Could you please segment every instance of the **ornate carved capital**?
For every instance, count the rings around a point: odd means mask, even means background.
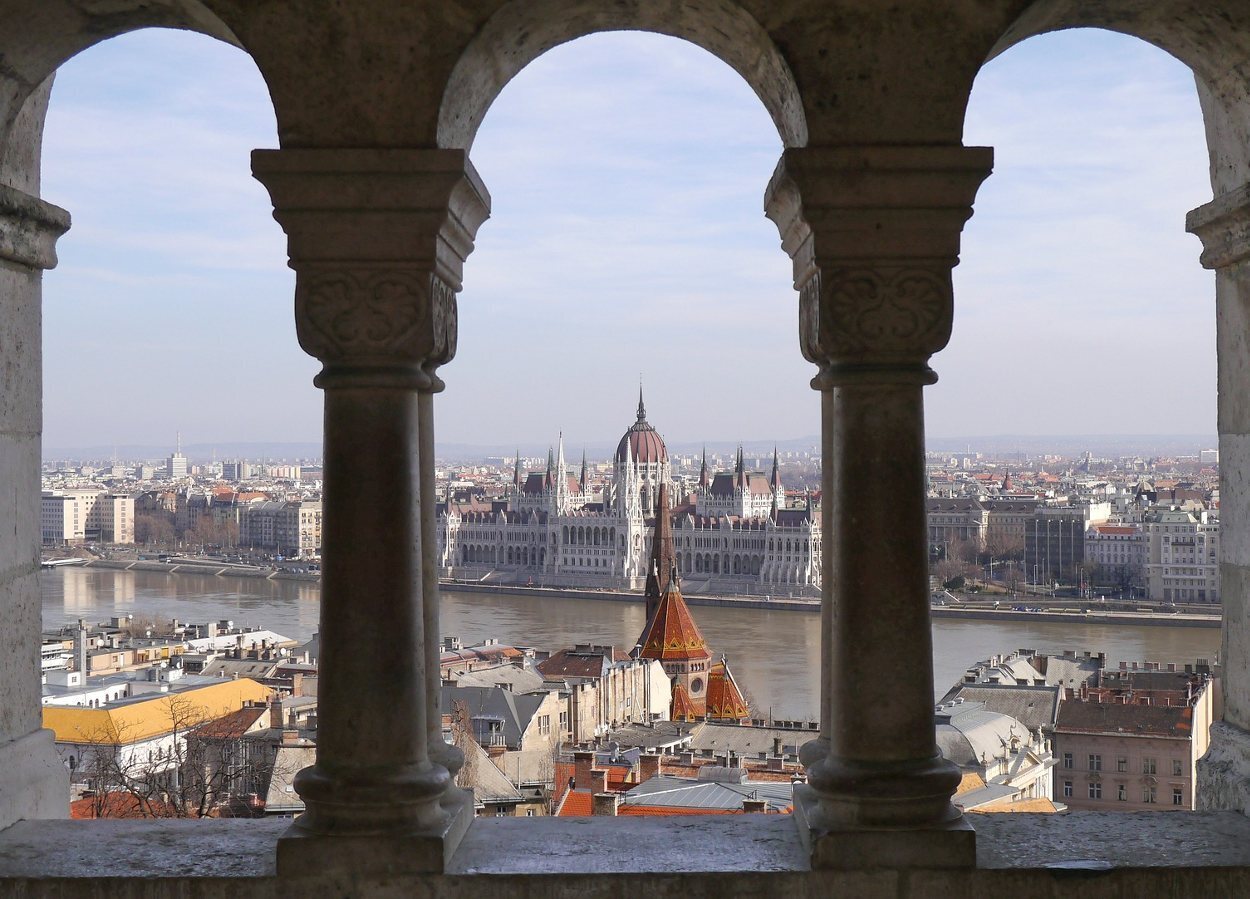
[[[297,333],[302,347],[326,365],[317,380],[319,386],[375,384],[416,387],[420,389],[441,389],[442,383],[434,373],[437,367],[454,357],[457,331],[456,292],[436,275],[428,271],[387,268],[372,269],[316,268],[300,272],[297,278],[296,301]]]
[[[787,149],[769,185],[765,212],[778,226],[783,246],[793,260],[795,286],[800,294],[800,344],[805,357],[822,369],[813,386],[823,388],[846,382],[903,380],[930,383],[936,378],[926,364],[930,355],[944,347],[950,336],[953,305],[951,270],[958,261],[960,235],[978,186],[990,171],[993,153],[986,148],[942,147],[851,147]]]
[[[56,240],[70,228],[70,216],[67,211],[10,187],[0,184],[0,259],[32,269],[52,269],[57,263],[55,248]]]
[[[930,384],[934,378],[924,362],[947,343],[951,332],[953,303],[950,271],[941,267],[899,266],[849,267],[815,271],[800,292],[800,342],[805,358],[822,368],[819,387],[853,378],[880,380],[887,371],[911,372],[911,377]]]
[[[1222,195],[1211,202],[1189,212],[1186,218],[1186,230],[1198,236],[1203,244],[1203,251],[1200,257],[1201,264],[1208,269],[1221,270],[1239,266],[1250,258],[1250,183],[1234,191]]]
[[[489,214],[489,195],[462,150],[303,150],[255,151],[252,170],[271,192],[276,218],[287,232],[290,264],[297,274],[296,303],[297,328],[302,348],[325,363],[318,385],[406,385],[428,390],[442,389],[435,370],[454,356],[456,344],[456,294],[460,288],[464,261],[472,250],[477,229]]]

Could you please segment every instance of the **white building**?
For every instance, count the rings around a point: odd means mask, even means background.
[[[518,459],[508,500],[490,505],[446,503],[439,508],[440,567],[444,576],[553,585],[586,585],[640,589],[646,579],[659,483],[673,484],[669,457],[663,438],[647,421],[641,393],[636,420],[623,435],[614,454],[611,479],[599,489],[590,487],[585,458],[577,478],[566,463],[562,438],[543,472],[522,473]],[[810,506],[787,510],[776,455],[771,476],[746,471],[740,450],[734,472],[710,475],[705,463],[694,493],[671,508],[675,559],[690,592],[815,590],[819,585],[821,541],[818,516]]]
[[[130,544],[134,542],[134,500],[131,496],[94,487],[68,490],[44,490],[41,495],[41,525],[42,543],[47,546],[96,542]]]
[[[1218,603],[1220,599],[1219,543],[1220,535],[1218,513],[1206,510],[1191,511],[1173,508],[1160,508],[1146,513],[1144,525],[1149,539],[1147,572],[1150,597],[1170,602],[1195,603]]]
[[[1149,559],[1149,537],[1142,525],[1129,522],[1111,522],[1092,525],[1085,535],[1085,561],[1098,566],[1094,575],[1096,584],[1145,585],[1147,580],[1147,566]]]

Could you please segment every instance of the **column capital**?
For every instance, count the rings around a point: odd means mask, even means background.
[[[1199,260],[1205,268],[1219,270],[1233,267],[1250,259],[1250,183],[1235,190],[1221,195],[1210,202],[1189,212],[1186,217],[1186,230],[1198,236],[1204,246]]]
[[[53,268],[58,263],[55,248],[56,240],[70,228],[70,214],[65,210],[11,187],[0,184],[0,259],[31,269],[44,270]]]
[[[301,347],[324,363],[318,386],[406,386],[426,390],[442,389],[435,370],[455,356],[457,333],[456,293],[461,289],[464,262],[472,250],[477,230],[489,214],[490,196],[463,150],[290,149],[253,151],[253,174],[268,188],[275,207],[274,216],[288,234],[289,265],[296,271],[296,324]]]
[[[765,212],[778,227],[784,248],[794,261],[794,285],[800,294],[800,344],[805,357],[822,369],[812,385],[822,389],[839,383],[899,381],[930,384],[935,378],[926,360],[949,341],[953,310],[952,268],[957,264],[962,226],[971,215],[976,190],[992,168],[992,149],[956,146],[859,146],[792,148],[785,151],[768,185]]]

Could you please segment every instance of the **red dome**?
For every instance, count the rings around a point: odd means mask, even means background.
[[[619,464],[625,462],[628,454],[634,463],[662,463],[668,461],[667,449],[663,440],[658,433],[645,419],[645,410],[640,390],[640,395],[636,421],[621,438],[616,453],[616,459]]]

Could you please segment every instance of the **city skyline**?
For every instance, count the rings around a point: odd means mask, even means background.
[[[483,423],[521,443],[544,443],[573,427],[605,441],[618,430],[639,373],[648,385],[648,410],[676,444],[701,440],[802,439],[817,432],[818,400],[795,340],[797,300],[775,229],[762,215],[762,192],[781,147],[764,109],[735,72],[706,53],[674,39],[629,33],[590,37],[555,49],[518,75],[488,114],[471,156],[495,199],[465,272],[459,357],[442,371],[449,387],[438,401],[439,444],[483,443]],[[981,189],[957,270],[955,338],[932,362],[942,379],[926,392],[930,438],[970,434],[1214,433],[1212,278],[1197,265],[1198,241],[1182,233],[1183,212],[1209,199],[1201,122],[1191,75],[1182,65],[1138,40],[1085,31],[1035,38],[988,65],[972,96],[965,141],[996,146],[996,172]],[[45,446],[160,444],[180,428],[190,445],[211,440],[319,440],[321,397],[310,381],[318,366],[295,345],[285,244],[262,187],[248,176],[247,152],[277,143],[264,85],[242,53],[199,36],[147,31],[106,43],[69,62],[57,78],[46,136],[44,195],[76,216],[45,289]]]

